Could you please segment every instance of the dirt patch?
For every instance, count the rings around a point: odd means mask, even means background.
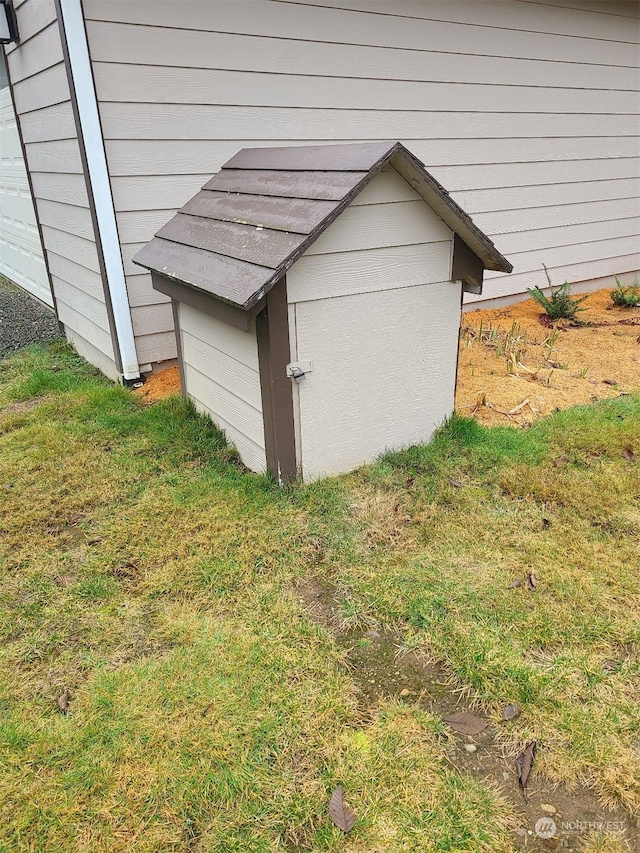
[[[346,652],[347,664],[362,699],[363,706],[369,708],[381,698],[400,697],[404,699],[419,700],[424,707],[444,715],[467,708],[464,703],[455,698],[456,694],[451,685],[451,677],[441,665],[429,662],[426,658],[404,650],[399,632],[374,626],[350,628],[340,616],[340,605],[334,586],[309,577],[298,589],[298,593],[307,608],[307,616],[316,624],[329,628],[339,646]]]
[[[45,395],[36,397],[26,400],[17,402],[3,406],[0,413],[3,418],[10,418],[19,416],[29,412],[35,409],[42,404],[51,400],[51,395]]]
[[[146,379],[145,383],[139,388],[135,389],[135,393],[142,397],[144,400],[150,403],[158,401],[172,395],[181,393],[181,384],[178,366],[174,366],[152,373]]]
[[[537,851],[550,850],[579,851],[591,832],[609,833],[626,842],[630,851],[639,850],[640,828],[625,809],[605,810],[592,792],[582,787],[570,791],[562,786],[553,789],[534,773],[528,787],[526,802],[518,785],[515,757],[506,751],[501,736],[510,723],[500,723],[487,719],[486,729],[472,736],[460,734],[452,729],[446,747],[448,758],[459,773],[479,777],[498,790],[512,805],[519,821],[512,835],[515,851]],[[348,669],[360,696],[363,711],[371,712],[383,697],[416,704],[443,720],[453,714],[468,711],[482,718],[482,713],[470,706],[461,690],[456,689],[454,679],[442,664],[403,649],[402,638],[399,632],[374,626],[352,628],[343,620],[336,588],[330,583],[309,577],[297,587],[297,593],[306,607],[308,617],[315,623],[329,629],[339,647],[344,650]],[[555,828],[553,836],[543,837],[536,832],[536,827],[545,835]]]
[[[556,410],[618,396],[636,389],[640,384],[640,309],[613,307],[609,288],[588,295],[578,319],[587,325],[577,326],[564,321],[548,324],[538,303],[531,299],[503,308],[470,312],[463,314],[460,341],[456,410],[490,425],[525,425]]]
[[[47,395],[19,402],[0,407],[0,435],[7,435],[22,428],[28,421],[27,415],[49,399]]]

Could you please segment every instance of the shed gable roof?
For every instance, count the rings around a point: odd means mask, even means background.
[[[467,245],[487,269],[510,272],[512,266],[416,158],[400,142],[243,149],[231,158],[222,168],[133,258],[134,262],[161,275],[184,283],[246,310],[251,310],[278,280],[387,164],[392,165],[434,211]]]

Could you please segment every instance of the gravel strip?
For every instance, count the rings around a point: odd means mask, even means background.
[[[0,275],[0,358],[9,354],[31,343],[56,340],[62,338],[54,312],[27,293],[4,278]]]

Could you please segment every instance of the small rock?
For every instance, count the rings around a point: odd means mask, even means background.
[[[406,688],[405,688],[400,691],[400,695],[401,697],[405,697],[409,695],[410,694],[410,690]]]
[[[557,813],[557,809],[553,805],[546,803],[542,803],[539,808],[545,813],[549,815],[553,815]]]
[[[511,777],[509,773],[505,771],[504,770],[502,774],[503,776],[503,780],[505,781],[509,781]]]
[[[467,753],[472,754],[476,752],[478,747],[474,744],[465,744],[464,748]]]

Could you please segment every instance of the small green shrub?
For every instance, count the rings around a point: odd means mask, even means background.
[[[622,285],[618,278],[614,276],[616,284],[616,288],[610,292],[610,298],[614,305],[620,307],[630,307],[628,308],[640,307],[640,286],[636,283],[626,287]]]
[[[579,298],[574,298],[571,296],[569,283],[567,282],[557,287],[552,287],[549,297],[537,286],[532,289],[527,290],[530,296],[539,303],[549,318],[553,320],[562,319],[577,320],[577,313],[585,309],[578,307],[587,297],[586,295]]]

